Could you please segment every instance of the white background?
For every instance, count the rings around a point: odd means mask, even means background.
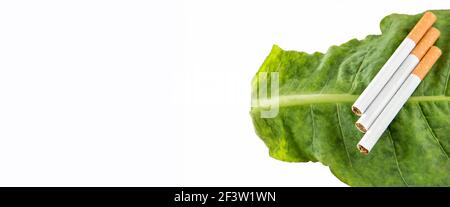
[[[449,3],[441,0],[427,1],[416,0],[338,1],[240,1],[236,0],[220,1],[119,1],[115,0],[41,1],[0,1],[0,186],[289,186],[346,186],[331,174],[328,168],[318,163],[284,163],[270,158],[263,142],[255,135],[249,114],[250,100],[250,81],[274,43],[284,48],[309,52],[324,51],[331,45],[344,43],[352,38],[364,38],[367,34],[379,34],[379,21],[385,16],[394,12],[414,14],[429,9],[448,9]]]

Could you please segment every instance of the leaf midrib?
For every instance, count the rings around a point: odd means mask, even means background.
[[[355,102],[359,95],[343,94],[319,94],[297,95],[283,95],[279,96],[279,107],[288,106],[292,106],[314,104],[340,103],[351,103]],[[408,103],[422,102],[435,101],[450,101],[450,96],[438,95],[440,96],[413,96],[408,99]],[[261,108],[268,107],[274,105],[274,101],[277,99],[270,99],[263,102],[268,103],[263,106],[256,105],[255,108]],[[252,100],[252,103],[258,103],[257,100]]]

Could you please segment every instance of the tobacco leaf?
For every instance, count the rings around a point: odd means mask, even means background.
[[[353,126],[358,117],[351,112],[352,104],[423,14],[411,15],[393,14],[386,17],[380,22],[382,35],[370,35],[362,40],[353,39],[339,46],[331,46],[325,54],[317,52],[312,54],[294,51],[285,51],[275,45],[252,81],[252,97],[257,97],[259,82],[258,75],[263,72],[279,72],[279,113],[273,118],[261,118],[261,112],[271,106],[253,104],[250,112],[256,133],[268,147],[270,156],[276,159],[289,162],[320,162],[329,167],[331,171],[338,179],[351,186],[450,186],[450,89],[449,85],[450,53],[450,10],[433,11],[439,20],[433,25],[441,31],[441,35],[436,44],[444,53],[393,121],[368,156],[361,155],[355,146],[363,135]],[[268,94],[272,93],[268,86]],[[270,82],[270,76],[266,79]]]

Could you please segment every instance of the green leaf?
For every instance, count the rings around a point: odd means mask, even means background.
[[[279,112],[274,118],[261,118],[261,112],[271,109],[275,102],[269,100],[267,105],[252,104],[251,115],[257,135],[262,139],[269,149],[270,157],[289,162],[320,162],[327,166],[337,178],[351,186],[450,186],[450,89],[449,85],[450,53],[450,10],[432,11],[439,17],[434,26],[442,32],[436,45],[444,52],[440,58],[385,132],[368,156],[362,155],[355,146],[363,135],[353,126],[358,117],[351,112],[352,104],[416,23],[422,14],[414,15],[393,14],[386,17],[381,21],[381,35],[370,35],[362,40],[353,39],[339,46],[333,46],[324,54],[318,52],[311,54],[293,51],[285,51],[275,45],[252,81],[252,97],[257,97],[259,82],[258,75],[278,71],[279,79]],[[268,88],[268,94],[276,93]],[[254,98],[251,103],[259,103]],[[270,75],[266,78],[270,84]]]

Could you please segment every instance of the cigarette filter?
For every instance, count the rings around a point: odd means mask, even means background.
[[[361,131],[365,133],[388,103],[389,101],[394,95],[408,77],[419,62],[420,60],[439,37],[440,33],[438,29],[431,27],[427,32],[424,37],[420,40],[418,44],[411,53],[400,66],[391,78],[387,83],[369,106],[365,112],[358,120],[355,125]]]
[[[433,65],[441,55],[441,50],[433,45],[424,57],[402,85],[383,110],[369,129],[364,135],[360,141],[357,146],[361,153],[368,154],[400,110],[407,100],[418,86],[422,80],[426,75]]]
[[[389,80],[400,65],[406,58],[426,32],[433,24],[436,20],[436,16],[431,12],[426,12],[410,32],[406,38],[402,42],[372,80],[355,102],[352,107],[352,111],[359,116],[363,114],[372,102]]]

